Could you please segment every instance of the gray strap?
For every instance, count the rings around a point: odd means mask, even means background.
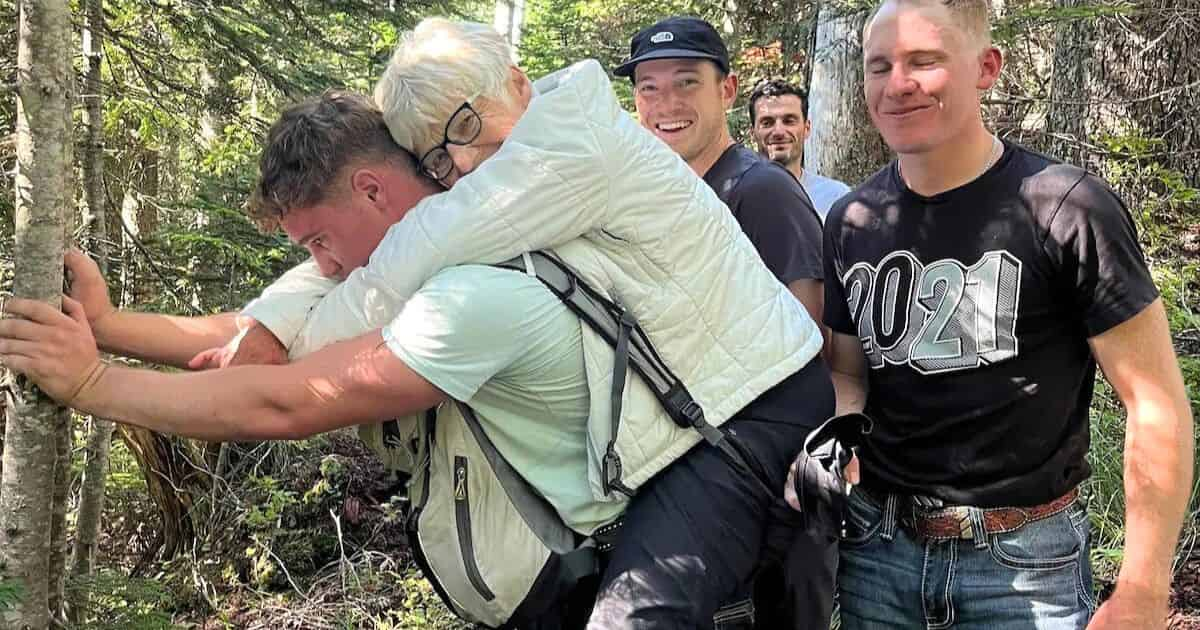
[[[613,433],[603,464],[606,490],[611,488],[626,492],[620,481],[620,460],[615,453],[614,443],[620,418],[621,400],[626,373],[631,365],[652,390],[660,403],[678,426],[695,428],[707,442],[719,450],[735,468],[752,477],[773,496],[764,477],[748,464],[747,460],[726,438],[724,433],[705,421],[703,410],[656,352],[645,333],[629,312],[594,291],[565,264],[545,252],[537,251],[524,254],[496,266],[528,273],[531,263],[538,279],[554,293],[578,316],[616,348],[612,393]]]
[[[615,448],[620,424],[624,387],[629,367],[629,347],[630,337],[636,323],[628,311],[622,311],[619,322],[619,328],[614,358],[614,364],[610,402],[611,412],[611,435],[607,446],[603,464],[604,489],[607,494],[615,489],[632,497],[631,491],[620,482],[620,460]]]

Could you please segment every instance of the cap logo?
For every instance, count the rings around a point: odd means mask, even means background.
[[[664,31],[655,34],[650,38],[650,42],[657,44],[666,42],[670,42],[674,40],[674,35],[670,32]]]

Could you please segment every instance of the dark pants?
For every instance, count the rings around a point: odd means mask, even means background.
[[[763,629],[828,630],[831,622],[838,565],[838,541],[823,535],[802,531],[797,536],[785,559],[781,564],[764,567],[755,578],[753,599],[755,608],[755,628]]]
[[[809,430],[834,413],[834,394],[827,367],[816,359],[798,373],[810,404],[795,410],[794,418],[782,422],[736,416],[722,426],[766,477],[767,487],[734,467],[718,450],[702,442],[642,487],[627,509],[624,524],[601,581],[589,628],[632,630],[644,628],[713,628],[713,611],[746,591],[758,567],[785,559],[800,533],[799,515],[782,500],[787,471]],[[821,558],[798,558],[794,564],[802,569],[806,564],[821,574],[827,573]]]

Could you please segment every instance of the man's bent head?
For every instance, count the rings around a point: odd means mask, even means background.
[[[438,190],[434,183],[419,175],[412,155],[392,141],[379,110],[365,97],[347,91],[330,91],[287,108],[269,131],[260,161],[260,174],[246,211],[262,228],[282,227],[294,241],[308,249],[326,276],[342,278],[355,268],[365,264],[389,227],[424,197]]]

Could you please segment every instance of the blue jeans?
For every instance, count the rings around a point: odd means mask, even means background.
[[[921,540],[897,522],[897,507],[880,506],[855,491],[848,502],[845,538],[841,542],[839,597],[843,630],[877,630],[899,628],[936,630],[944,628],[990,630],[1026,629],[1061,630],[1085,628],[1095,608],[1089,557],[1089,525],[1086,511],[1078,500],[1064,511],[1007,533],[981,535],[982,515],[972,509],[974,540]]]

